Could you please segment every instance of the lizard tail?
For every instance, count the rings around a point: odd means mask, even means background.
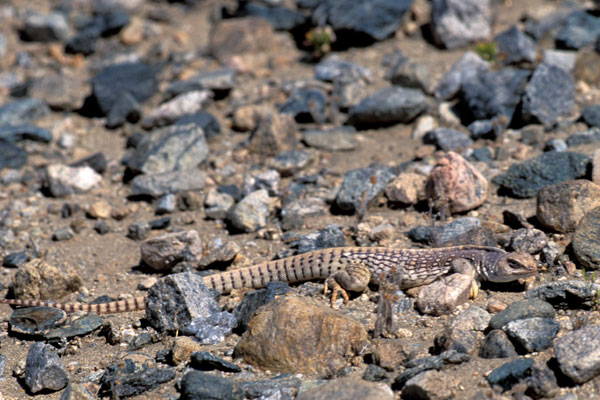
[[[77,303],[55,303],[50,301],[34,300],[0,299],[0,304],[5,304],[18,306],[31,307],[43,306],[57,308],[69,313],[78,311],[89,312],[100,314],[145,310],[145,296],[137,297],[128,299],[95,304]]]

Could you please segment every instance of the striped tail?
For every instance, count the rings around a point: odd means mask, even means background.
[[[5,304],[17,306],[32,307],[45,306],[59,309],[69,313],[80,311],[98,313],[96,314],[116,313],[143,310],[145,309],[145,296],[142,296],[134,298],[95,304],[77,303],[57,303],[50,301],[34,300],[0,299],[0,304]]]

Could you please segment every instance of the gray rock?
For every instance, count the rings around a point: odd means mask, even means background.
[[[134,171],[148,174],[152,174],[193,169],[205,160],[208,155],[209,151],[203,130],[193,124],[181,125],[180,124],[154,130],[143,136],[133,153],[125,161],[127,166]]]
[[[492,371],[487,377],[488,382],[492,385],[499,385],[504,390],[508,390],[531,375],[532,369],[535,362],[533,359],[520,358],[506,363]]]
[[[142,120],[141,124],[144,129],[151,129],[155,127],[159,127],[172,124],[184,116],[191,115],[200,111],[207,105],[212,98],[212,92],[208,90],[195,90],[180,94],[174,98],[163,103],[148,113]]]
[[[310,197],[306,198],[300,198],[293,200],[285,205],[281,210],[282,226],[283,230],[298,229],[302,228],[307,221],[307,219],[326,215],[328,211],[328,207],[324,200],[318,197]]]
[[[114,398],[124,398],[139,395],[158,387],[161,384],[170,381],[175,378],[176,373],[174,368],[169,367],[165,368],[158,368],[151,365],[147,362],[141,365],[134,362],[128,358],[123,361],[107,366],[100,380],[101,391]]]
[[[451,327],[466,330],[479,331],[483,331],[487,328],[492,315],[480,307],[473,305],[467,309],[461,312],[451,323]]]
[[[236,327],[240,332],[244,332],[248,328],[248,324],[255,311],[260,307],[274,300],[276,296],[286,295],[291,289],[286,282],[271,282],[264,288],[248,293],[240,303],[235,307],[234,314],[238,322]]]
[[[175,195],[171,193],[168,193],[160,197],[155,207],[155,213],[158,215],[163,214],[167,214],[171,213],[175,211],[177,201]]]
[[[136,123],[140,120],[142,112],[141,106],[135,97],[128,92],[123,92],[116,100],[110,109],[106,118],[106,128],[113,129],[123,126],[126,121],[133,123]]]
[[[577,10],[568,15],[562,28],[555,37],[556,45],[558,48],[571,49],[579,49],[586,46],[594,44],[596,39],[600,33],[600,18],[597,17],[583,10]]]
[[[577,52],[551,49],[545,49],[543,52],[542,63],[548,65],[553,65],[560,68],[569,73],[573,72],[575,65],[577,56]]]
[[[158,87],[158,83],[156,77],[156,68],[140,63],[122,63],[124,64],[111,65],[103,68],[92,80],[92,97],[96,102],[102,115],[107,115],[123,94],[127,92],[132,95],[135,100],[140,103],[152,96],[156,91]]]
[[[600,288],[600,284],[592,283],[576,280],[568,280],[570,281],[548,282],[544,283],[529,290],[525,293],[525,297],[529,299],[539,299],[551,304],[555,307],[559,308],[584,309],[589,309],[593,307],[597,304],[597,298],[595,294]]]
[[[231,209],[235,203],[235,199],[229,194],[220,192],[213,188],[210,188],[208,192],[204,201],[205,212],[207,217],[213,219],[225,219]]]
[[[494,329],[487,334],[481,347],[479,354],[480,357],[488,359],[495,358],[509,358],[517,355],[517,352],[505,332],[499,329]]]
[[[492,329],[503,329],[509,322],[523,319],[536,318],[555,318],[555,313],[554,308],[547,302],[534,298],[529,298],[529,299],[512,303],[504,310],[493,316],[490,321],[489,326]]]
[[[549,240],[543,231],[536,229],[520,228],[511,234],[510,245],[511,249],[516,252],[525,252],[531,254],[535,254],[541,251],[545,247],[547,246]]]
[[[450,49],[464,46],[470,43],[487,40],[491,34],[491,15],[490,2],[487,0],[483,1],[473,0],[466,1],[454,0],[434,0],[432,3],[431,22],[431,26],[433,37],[437,44],[446,48]]]
[[[298,123],[306,123],[315,122],[320,124],[324,123],[326,119],[326,114],[327,96],[321,89],[317,88],[306,87],[304,88],[295,88],[290,94],[286,102],[279,106],[279,111],[283,114],[288,114],[293,116]]]
[[[87,166],[77,167],[71,167],[60,164],[51,164],[46,167],[46,184],[50,193],[55,197],[62,197],[77,193],[83,193],[91,190],[99,185],[102,180],[102,176],[100,175],[91,168]]]
[[[364,41],[365,35],[373,40],[382,40],[392,35],[401,25],[404,13],[410,8],[412,2],[408,0],[349,0],[341,3],[336,0],[326,0],[317,3],[312,15],[313,25],[318,26],[329,25],[337,32],[342,33],[350,31],[348,38],[357,38],[358,42]]]
[[[436,281],[420,290],[416,303],[417,307],[422,313],[436,316],[448,314],[454,311],[458,306],[467,302],[469,298],[471,287],[473,282],[471,277],[463,274],[453,274]],[[451,348],[443,348],[447,350]]]
[[[166,88],[165,93],[170,97],[174,97],[186,92],[197,91],[206,89],[210,90],[216,95],[220,97],[223,93],[230,91],[235,85],[236,72],[235,69],[229,68],[220,69],[205,73],[201,73],[188,79],[181,81],[177,81],[171,84]]]
[[[267,190],[261,189],[247,195],[237,204],[232,208],[228,216],[228,218],[234,227],[245,232],[254,232],[266,226],[270,212],[269,205],[269,196]]]
[[[537,157],[530,159],[518,164],[512,164],[506,173],[496,176],[492,181],[510,191],[514,197],[522,198],[533,197],[544,187],[550,185],[555,184],[569,180],[581,178],[586,175],[590,157],[580,153],[568,152],[550,153],[544,153]]]
[[[353,130],[350,130],[346,128],[334,128],[330,130],[307,130],[302,133],[302,139],[304,143],[309,146],[317,149],[329,151],[348,151],[353,150],[357,147],[356,135]]]
[[[157,197],[170,193],[177,193],[190,190],[200,190],[204,188],[206,176],[203,172],[197,169],[187,170],[139,175],[134,178],[131,183],[131,191],[133,196],[143,195]]]
[[[185,115],[180,118],[176,121],[176,124],[181,124],[185,125],[190,124],[194,124],[203,129],[203,130],[208,139],[209,138],[217,136],[221,131],[221,127],[218,121],[211,113],[202,110],[195,113],[189,115]]]
[[[18,125],[25,124],[36,119],[45,116],[50,112],[49,108],[43,100],[32,98],[26,98],[21,100],[16,100],[5,104],[0,107],[0,125]]]
[[[336,205],[342,210],[352,212],[361,211],[364,207],[364,212],[370,203],[371,204],[397,174],[393,168],[380,166],[373,166],[352,170],[346,173],[336,197]]]
[[[600,140],[600,127],[592,127],[591,129],[576,132],[568,136],[566,140],[566,144],[570,147],[599,142]]]
[[[248,147],[250,151],[263,156],[274,156],[280,152],[297,148],[299,139],[297,126],[293,117],[289,115],[281,114],[274,112],[268,112],[257,116],[258,120],[256,128],[250,135]]]
[[[42,342],[35,342],[29,349],[27,356],[25,368],[25,377],[24,381],[30,392],[34,394],[43,390],[55,392],[64,388],[68,383],[68,376],[67,371],[57,354],[51,346]]]
[[[477,332],[455,328],[448,328],[442,333],[435,337],[434,344],[436,353],[452,350],[457,352],[471,355],[476,351],[478,336]]]
[[[389,380],[389,376],[386,370],[383,368],[373,364],[368,364],[362,377],[363,380],[371,382],[376,382],[387,381]]]
[[[354,107],[350,110],[347,123],[355,126],[370,125],[374,126],[383,125],[387,125],[399,123],[409,123],[426,110],[428,106],[427,98],[420,90],[397,87],[388,87],[379,90],[372,95],[363,99]]]
[[[489,119],[502,116],[510,122],[518,105],[521,101],[521,97],[525,90],[526,85],[530,75],[530,71],[508,68],[504,68],[496,71],[481,71],[468,81],[463,81],[460,96],[461,103],[469,112],[474,120]]]
[[[219,246],[201,258],[196,267],[200,270],[204,269],[210,266],[215,263],[220,265],[224,265],[231,264],[236,256],[240,253],[241,249],[237,243],[233,242],[228,242],[224,244]]]
[[[554,352],[561,372],[577,384],[581,384],[594,378],[600,374],[600,326],[596,325],[590,325],[569,333],[558,339],[554,343]]]
[[[14,169],[20,168],[26,164],[27,160],[27,152],[21,148],[14,145],[10,143],[4,141],[0,141],[0,170],[6,167]]]
[[[584,268],[593,270],[600,269],[600,207],[596,207],[584,215],[574,233],[571,244],[576,257],[579,262]]]
[[[52,240],[55,241],[63,241],[72,239],[74,237],[75,233],[70,227],[64,227],[56,230],[52,233]]]
[[[497,49],[499,57],[503,64],[516,64],[524,62],[533,63],[537,60],[537,54],[534,40],[519,30],[516,26],[512,26],[499,34],[495,36],[494,40],[497,44]]]
[[[43,337],[47,340],[53,341],[68,338],[72,338],[78,336],[84,336],[94,331],[102,326],[103,321],[97,314],[91,313],[74,320],[65,325],[50,330],[44,333]]]
[[[464,217],[460,218],[456,218],[451,222],[435,229],[430,233],[432,242],[440,246],[442,246],[450,242],[453,242],[468,232],[481,227],[481,221],[475,217]]]
[[[299,150],[287,150],[289,151],[284,151],[276,155],[269,163],[270,167],[278,171],[281,177],[285,177],[292,176],[304,168],[313,161],[314,157],[313,154],[307,151]]]
[[[29,41],[44,42],[62,41],[69,35],[69,29],[66,17],[63,14],[56,12],[44,15],[35,13],[30,14],[26,17],[24,25],[20,32],[22,39]]]
[[[26,252],[22,251],[17,252],[13,252],[6,255],[3,260],[2,266],[8,268],[17,268],[29,261],[29,257]]]
[[[454,98],[461,90],[463,83],[468,82],[475,78],[479,73],[489,69],[489,63],[480,58],[475,52],[468,51],[455,63],[439,82],[435,90],[435,97],[441,100],[448,100]]]
[[[320,249],[324,249],[334,247],[341,247],[345,246],[345,236],[340,227],[335,225],[329,225],[324,228],[320,229],[316,232],[310,233],[302,236],[297,240],[290,244],[290,248],[296,249],[297,254],[300,254]]]
[[[128,226],[128,230],[127,237],[134,240],[141,240],[145,238],[150,232],[151,228],[149,223],[145,221],[135,222]]]
[[[482,120],[477,120],[468,125],[467,127],[471,134],[471,138],[475,140],[480,139],[485,139],[496,140],[501,137],[506,127],[506,123],[505,123],[503,118],[498,118]]]
[[[89,87],[76,75],[72,74],[68,75],[60,74],[47,74],[33,81],[28,92],[30,96],[44,100],[52,109],[72,111],[80,108],[83,106],[85,98],[89,91]]]
[[[558,332],[559,328],[558,322],[551,318],[542,318],[537,317],[533,318],[521,319],[509,322],[503,329],[518,345],[528,353],[540,351],[550,347],[554,338]]]
[[[19,125],[4,125],[0,126],[0,139],[11,142],[18,142],[24,140],[39,141],[37,142],[50,143],[52,140],[52,134],[49,130],[37,127],[36,125],[30,124],[23,124]]]
[[[588,126],[600,128],[600,104],[595,104],[585,108],[582,112],[581,116],[583,120]]]
[[[185,399],[204,399],[225,400],[229,399],[234,400],[239,400],[243,398],[237,387],[232,380],[215,375],[192,370],[186,373],[181,380],[181,396]]]
[[[366,68],[351,62],[338,59],[333,57],[329,57],[315,65],[315,78],[327,82],[343,82],[348,83],[355,80],[360,79],[368,80],[371,79],[371,72]]]
[[[402,391],[402,397],[409,399],[437,399],[452,398],[458,389],[459,391],[460,382],[457,378],[441,371],[430,370],[421,373],[418,375],[408,380]]]
[[[404,57],[400,57],[396,63],[391,68],[385,77],[395,85],[403,87],[419,89],[426,93],[433,93],[433,83],[430,72],[425,64],[411,61]]]
[[[51,329],[64,323],[67,315],[64,311],[51,307],[39,306],[41,307],[27,307],[15,309],[11,315],[9,320],[10,326],[10,331],[15,334],[37,337],[42,336]]]
[[[557,123],[559,118],[569,114],[574,105],[574,81],[570,74],[558,67],[552,65],[540,64],[535,70],[528,84],[523,98],[522,109],[522,117],[525,121],[534,123],[539,122],[546,126],[551,126]]]
[[[140,244],[141,259],[154,270],[161,271],[172,269],[178,262],[185,261],[194,263],[201,259],[203,254],[202,252],[203,248],[201,238],[196,230],[170,233],[146,240]]]
[[[243,189],[243,194],[247,195],[255,191],[262,189],[267,190],[270,196],[275,196],[279,195],[279,187],[281,178],[278,172],[274,170],[266,170],[262,171],[254,171],[244,176]]]
[[[565,140],[561,138],[554,138],[556,139],[551,139],[546,142],[544,146],[544,151],[547,152],[562,152],[567,150],[568,146]]]
[[[233,373],[241,372],[241,368],[238,366],[221,358],[217,357],[210,353],[205,351],[198,351],[191,354],[191,361],[190,365],[195,369],[204,371],[215,370],[226,372],[235,372]]]
[[[429,131],[423,138],[423,142],[426,144],[434,144],[439,149],[446,151],[460,151],[469,148],[474,143],[467,134],[452,129],[440,127]]]
[[[554,373],[548,366],[535,364],[531,370],[531,376],[525,380],[527,387],[526,393],[531,397],[536,398],[552,398],[558,395],[560,389],[558,385],[557,379]]]

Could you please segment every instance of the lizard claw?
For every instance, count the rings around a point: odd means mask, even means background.
[[[472,299],[476,299],[478,295],[479,291],[479,287],[476,281],[473,279],[471,284],[470,295],[469,297]]]
[[[331,301],[331,307],[335,309],[335,302],[337,299],[338,294],[340,294],[344,300],[344,305],[347,305],[349,301],[349,297],[346,291],[339,284],[332,276],[326,280],[324,288],[324,294],[327,295],[328,286],[330,285],[332,290]]]

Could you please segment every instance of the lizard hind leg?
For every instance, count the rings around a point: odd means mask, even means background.
[[[361,292],[365,290],[369,283],[371,278],[371,272],[367,265],[360,261],[354,260],[349,262],[345,269],[339,270],[328,277],[325,283],[324,292],[326,295],[328,287],[332,287],[331,307],[333,308],[338,295],[339,293],[343,297],[345,306],[348,303],[349,297],[346,290]]]

